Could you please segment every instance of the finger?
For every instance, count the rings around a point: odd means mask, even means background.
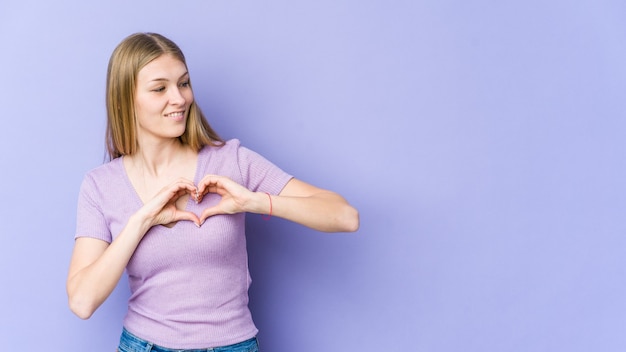
[[[210,192],[215,193],[214,189],[218,188],[223,187],[223,182],[228,178],[221,176],[209,174],[204,176],[202,180],[198,184],[198,192],[201,194],[206,194],[206,191],[209,189]]]
[[[195,192],[195,186],[191,183],[184,181],[177,181],[163,188],[157,195],[163,194],[164,196],[172,198],[177,195],[181,195],[187,193]]]
[[[192,221],[196,226],[200,227],[201,223],[200,219],[197,216],[197,215],[192,212],[184,211],[177,211],[176,215],[175,216],[175,221],[179,221],[183,220],[188,221]]]
[[[148,211],[150,211],[155,216],[162,211],[165,207],[170,206],[175,207],[175,202],[181,197],[189,193],[193,197],[195,197],[195,187],[192,183],[190,186],[187,182],[176,182],[164,188],[152,198],[149,202],[145,204],[146,209],[152,209]]]
[[[188,194],[196,200],[197,189],[195,185],[187,180],[180,180],[166,187],[165,192],[167,195],[169,192],[169,200],[177,199],[186,194]]]

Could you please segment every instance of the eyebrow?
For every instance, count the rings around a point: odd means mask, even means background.
[[[170,80],[166,78],[156,78],[151,80],[149,82],[168,81]],[[188,75],[189,75],[188,71],[186,72],[177,79],[179,80]]]

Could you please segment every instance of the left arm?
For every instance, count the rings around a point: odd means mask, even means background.
[[[292,178],[278,195],[271,195],[271,210],[272,216],[280,217],[300,224],[319,231],[328,232],[353,232],[359,229],[359,215],[357,210],[353,207],[341,196],[334,192],[319,188],[297,179]],[[270,214],[270,202],[268,195],[262,192],[252,192],[226,177],[213,175],[207,175],[198,186],[198,191],[202,196],[209,192],[220,194],[223,198],[216,206],[208,208],[203,212],[200,218],[201,222],[212,215],[221,214],[231,214],[241,212],[264,214]]]

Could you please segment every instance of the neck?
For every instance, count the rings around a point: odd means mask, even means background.
[[[135,165],[141,165],[144,172],[152,176],[157,177],[170,168],[175,163],[180,161],[182,156],[188,151],[188,147],[183,145],[177,138],[157,143],[146,143],[140,144],[137,153],[133,154],[131,158]]]

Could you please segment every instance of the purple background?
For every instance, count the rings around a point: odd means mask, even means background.
[[[105,72],[110,52],[126,35],[138,31],[159,31],[177,42],[187,55],[197,99],[214,126],[226,138],[236,138],[303,180],[340,192],[361,211],[361,229],[355,234],[321,234],[276,218],[266,223],[257,216],[249,216],[249,247],[253,280],[251,303],[264,351],[626,351],[626,152],[624,140],[626,133],[626,4],[622,1],[465,1],[461,0],[353,1],[37,1],[19,0],[0,3],[1,124],[0,153],[1,176],[0,343],[2,350],[110,351],[116,346],[128,292],[125,280],[89,321],[78,320],[66,306],[65,280],[73,241],[77,192],[84,173],[103,162]]]

